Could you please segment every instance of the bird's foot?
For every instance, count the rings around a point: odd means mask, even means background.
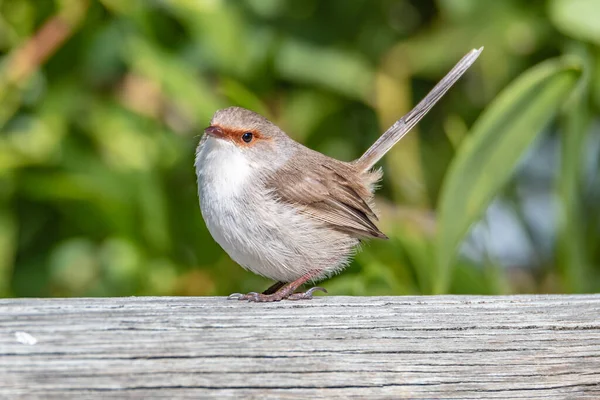
[[[251,292],[246,294],[238,293],[234,293],[228,296],[227,300],[248,300],[252,297],[256,295],[258,295],[259,294],[255,292]]]
[[[321,287],[314,287],[303,293],[294,293],[289,290],[290,289],[285,287],[272,294],[262,294],[255,292],[251,292],[247,294],[236,293],[232,294],[227,298],[230,300],[245,300],[251,302],[274,302],[286,299],[291,300],[297,300],[312,299],[315,291],[319,290],[327,294],[327,290]]]
[[[289,300],[299,300],[312,299],[313,297],[313,293],[316,291],[321,291],[325,293],[328,293],[326,289],[322,287],[313,287],[305,292],[300,292],[291,294],[286,298]]]
[[[319,287],[314,287],[303,293],[294,293],[299,287],[316,275],[313,271],[304,275],[292,282],[287,283],[279,282],[275,284],[261,294],[255,292],[251,292],[247,294],[235,293],[229,296],[228,299],[237,300],[246,300],[250,302],[271,302],[280,301],[284,299],[294,300],[311,299],[315,291],[319,290],[327,293],[326,289]]]
[[[273,302],[282,300],[286,297],[284,293],[276,292],[272,294],[263,294],[255,292],[251,292],[246,294],[236,293],[229,295],[228,299],[232,300],[236,300],[252,302]]]

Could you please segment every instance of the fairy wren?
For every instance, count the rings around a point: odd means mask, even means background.
[[[378,219],[373,197],[376,185],[383,175],[381,169],[374,169],[375,164],[420,120],[475,61],[481,52],[482,48],[468,53],[432,90],[416,107],[390,127],[361,157],[351,162],[340,161],[312,150],[293,140],[277,126],[259,114],[239,107],[228,107],[215,113],[197,148],[195,163],[201,212],[209,231],[214,239],[232,259],[246,269],[278,282],[262,293],[232,294],[232,299],[266,302],[271,301],[309,299],[315,290],[326,290],[316,287],[304,293],[294,293],[306,281],[319,281],[341,271],[349,262],[361,240],[372,238],[387,239],[375,224]]]

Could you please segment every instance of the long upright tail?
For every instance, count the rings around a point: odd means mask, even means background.
[[[454,67],[427,95],[424,99],[420,102],[408,113],[391,126],[355,163],[363,170],[369,170],[401,139],[409,132],[458,80],[476,60],[483,50],[483,46],[480,49],[472,50],[459,61]]]

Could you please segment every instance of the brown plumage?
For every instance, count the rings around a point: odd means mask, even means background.
[[[380,231],[375,224],[378,219],[373,202],[373,190],[376,183],[381,177],[381,171],[361,171],[353,164],[339,161],[325,156],[320,153],[305,148],[298,152],[272,176],[266,182],[267,188],[272,189],[282,201],[295,205],[303,213],[317,220],[325,223],[333,229],[360,237],[388,238]]]

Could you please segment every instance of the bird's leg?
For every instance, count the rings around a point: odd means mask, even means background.
[[[281,285],[274,293],[266,294],[261,294],[254,292],[249,293],[245,295],[236,293],[229,296],[229,299],[245,300],[259,302],[268,302],[279,301],[285,299],[296,300],[307,299],[311,299],[314,291],[319,290],[327,293],[326,289],[319,287],[314,287],[304,293],[294,293],[299,287],[316,275],[315,273],[307,273],[295,281]],[[279,282],[274,285],[264,292],[268,292],[276,288],[274,287],[281,283]]]
[[[261,293],[267,295],[269,294],[272,294],[276,292],[284,286],[286,285],[286,282],[280,282],[277,282]]]

